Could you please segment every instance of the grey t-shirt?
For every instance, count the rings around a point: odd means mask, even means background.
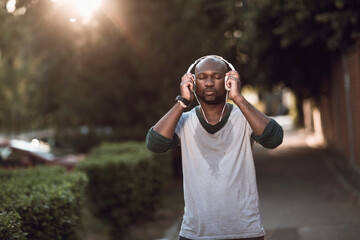
[[[183,165],[185,209],[181,228],[180,235],[190,239],[229,239],[258,237],[266,235],[260,221],[259,203],[252,149],[250,138],[252,130],[246,119],[238,107],[234,106],[228,120],[217,124],[224,124],[216,133],[209,133],[204,127],[204,122],[200,123],[195,108],[181,116],[175,131],[181,142],[182,159]]]

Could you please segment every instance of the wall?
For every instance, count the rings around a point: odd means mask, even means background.
[[[321,99],[319,106],[322,122],[323,133],[327,146],[335,151],[344,157],[346,164],[355,170],[360,174],[360,86],[360,40],[358,42],[338,56],[333,59],[330,76],[324,90],[324,94]]]

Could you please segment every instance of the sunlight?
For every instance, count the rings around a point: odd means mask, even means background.
[[[16,9],[16,0],[9,0],[8,2],[7,0],[6,7],[6,8],[9,13],[13,13]]]
[[[94,13],[100,9],[102,0],[49,0],[52,2],[63,5],[70,9],[75,11],[78,15],[81,18],[82,22],[86,24],[90,22],[92,18]],[[78,20],[76,16],[72,16],[69,20],[69,21],[74,23]]]

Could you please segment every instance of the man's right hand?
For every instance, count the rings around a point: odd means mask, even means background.
[[[194,96],[193,95],[192,89],[194,88],[194,82],[195,80],[192,74],[190,73],[185,73],[181,79],[180,88],[181,96],[186,99],[190,101],[192,101]]]

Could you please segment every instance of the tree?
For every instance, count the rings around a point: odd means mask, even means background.
[[[10,132],[18,131],[20,125],[25,123],[21,120],[27,115],[28,110],[23,103],[27,100],[25,89],[28,79],[25,74],[27,66],[27,63],[23,56],[26,50],[22,47],[26,44],[26,38],[24,38],[27,29],[23,26],[21,18],[23,16],[11,16],[6,10],[6,2],[2,1],[0,4],[0,30],[2,33],[0,39],[0,99],[1,103],[0,108],[0,126],[7,131]]]
[[[238,54],[245,56],[243,63],[246,70],[245,76],[254,80],[259,85],[269,87],[279,83],[283,83],[293,89],[299,100],[299,108],[303,98],[312,97],[319,97],[322,93],[322,86],[326,83],[330,60],[332,56],[353,43],[360,30],[360,1],[356,0],[351,1],[339,0],[322,0],[318,1],[304,0],[287,1],[283,0],[272,1],[268,0],[245,1],[246,13],[241,19],[245,24],[244,36],[238,43]]]
[[[21,29],[21,33],[18,38],[1,36],[1,41],[8,44],[1,49],[8,52],[15,51],[12,55],[22,61],[23,88],[17,83],[10,92],[14,93],[22,89],[23,98],[16,107],[8,100],[9,109],[24,109],[16,125],[18,130],[39,129],[50,127],[64,128],[70,126],[111,127],[120,131],[123,138],[143,138],[148,128],[169,109],[179,91],[179,80],[188,67],[195,59],[207,54],[219,54],[232,61],[236,58],[236,53],[228,49],[234,49],[236,45],[233,39],[224,38],[224,34],[232,23],[226,20],[230,6],[235,1],[226,1],[222,2],[210,0],[187,1],[173,0],[147,1],[113,0],[103,1],[102,11],[98,12],[90,24],[85,25],[67,21],[72,13],[55,7],[56,3],[46,0],[33,1],[24,0],[15,2],[17,10],[13,13],[6,12],[4,5],[2,11],[10,23],[3,31]],[[14,72],[14,66],[6,65],[7,71]],[[10,42],[14,43],[17,38],[19,43],[9,47]],[[4,57],[10,59],[11,54],[5,53]],[[3,128],[7,128],[9,123],[3,122]],[[15,29],[15,18],[19,25]],[[0,77],[0,81],[5,81],[6,77]],[[17,82],[19,77],[14,75]],[[22,14],[17,14],[22,9]]]

